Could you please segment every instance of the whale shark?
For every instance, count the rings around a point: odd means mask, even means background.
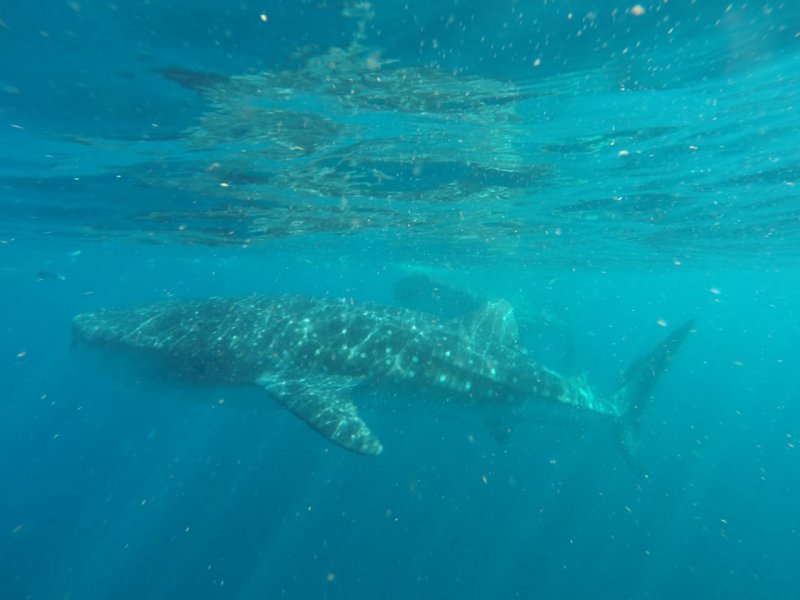
[[[638,419],[656,383],[692,328],[691,321],[680,326],[654,349],[631,364],[615,390],[606,396],[596,393],[583,376],[564,376],[532,359],[520,342],[512,305],[503,300],[493,301],[458,319],[445,320],[424,312],[346,299],[292,295],[257,295],[242,297],[173,301],[122,309],[103,309],[74,316],[73,327],[75,337],[91,344],[122,348],[155,356],[169,371],[206,384],[256,385],[331,442],[361,455],[380,455],[384,445],[360,415],[352,391],[368,382],[380,386],[411,386],[414,401],[422,405],[434,403],[458,409],[476,409],[502,438],[530,407],[558,408],[568,414],[598,414],[616,424],[622,451],[632,457],[638,443]]]

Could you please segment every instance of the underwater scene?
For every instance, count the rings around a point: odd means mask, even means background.
[[[505,0],[375,1],[46,0],[0,4],[0,598],[7,599],[536,599],[799,598],[800,574],[800,3],[787,0]]]

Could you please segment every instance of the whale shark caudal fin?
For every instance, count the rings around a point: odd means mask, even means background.
[[[359,378],[340,376],[312,376],[293,379],[279,379],[264,376],[257,383],[289,410],[318,432],[336,444],[355,453],[374,456],[381,454],[383,447],[381,443],[357,413],[357,409],[350,396],[351,390],[360,382]]]
[[[635,360],[624,373],[618,386],[611,396],[609,401],[615,407],[619,418],[617,437],[623,455],[636,472],[643,472],[639,460],[640,432],[640,420],[643,410],[649,402],[653,388],[661,375],[667,368],[694,325],[691,319],[673,331],[670,336],[648,353]]]

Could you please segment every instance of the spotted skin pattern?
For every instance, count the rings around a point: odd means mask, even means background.
[[[386,384],[411,384],[417,389],[444,392],[430,397],[447,398],[448,403],[513,410],[524,402],[549,401],[617,417],[622,409],[614,402],[599,399],[581,379],[564,377],[532,360],[516,343],[512,309],[501,300],[462,320],[442,322],[427,313],[349,300],[291,295],[256,296],[179,301],[122,309],[109,309],[77,315],[72,322],[76,336],[90,343],[122,347],[156,354],[174,373],[206,383],[257,384],[319,432],[344,448],[363,454],[379,454],[384,447],[361,419],[350,397],[350,390],[364,380]]]

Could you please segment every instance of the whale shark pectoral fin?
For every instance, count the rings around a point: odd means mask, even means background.
[[[257,382],[283,405],[311,427],[336,444],[355,453],[376,456],[384,450],[382,444],[357,413],[357,408],[350,397],[350,392],[360,381],[355,378],[337,376],[333,377],[310,377],[291,379],[282,379],[270,377],[262,377]]]

